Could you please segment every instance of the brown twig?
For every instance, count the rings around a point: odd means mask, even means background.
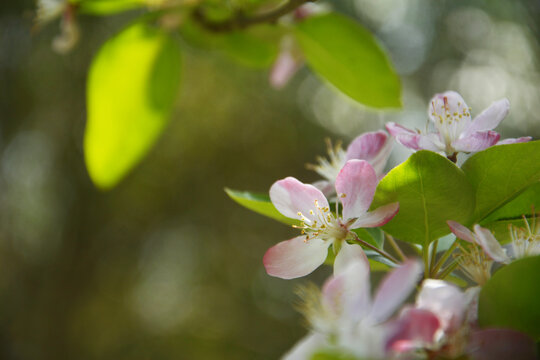
[[[283,16],[294,10],[305,3],[315,1],[313,0],[290,0],[282,6],[266,13],[254,15],[249,17],[245,15],[242,11],[237,11],[231,18],[221,21],[213,21],[207,18],[201,6],[196,7],[192,13],[193,19],[206,29],[213,32],[228,32],[246,28],[254,25],[266,23],[273,23]]]

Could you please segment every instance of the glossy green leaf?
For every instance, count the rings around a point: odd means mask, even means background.
[[[88,116],[84,141],[85,158],[88,171],[93,182],[99,187],[105,189],[113,187],[145,156],[163,130],[168,121],[178,91],[180,71],[180,55],[178,46],[168,34],[158,29],[139,23],[129,27],[105,43],[93,60],[87,82],[87,108]]]
[[[406,161],[392,170],[382,179],[377,188],[372,208],[398,201],[400,208],[398,214],[388,223],[381,228],[400,240],[423,245],[450,233],[446,220],[453,220],[465,224],[472,214],[474,207],[474,192],[462,171],[453,163],[444,157],[433,152],[427,151],[417,151]]]
[[[225,191],[229,197],[239,204],[253,211],[283,223],[291,225],[299,225],[299,221],[284,216],[280,213],[278,211],[271,202],[269,196],[265,194],[257,194],[244,191],[237,191],[225,188]]]
[[[536,339],[540,339],[540,307],[538,302],[540,298],[540,288],[538,278],[540,271],[540,255],[516,261],[496,272],[490,280],[483,286],[479,300],[479,324],[483,327],[490,327],[509,328],[524,332]]]
[[[476,192],[476,207],[472,222],[480,222],[516,198],[529,187],[540,181],[540,140],[527,143],[494,146],[472,156],[463,164],[462,168]],[[516,210],[511,206],[510,210]]]
[[[383,231],[378,228],[360,228],[352,230],[357,234],[359,238],[375,246],[380,249],[382,249],[384,245],[384,235]]]
[[[533,208],[536,212],[540,211],[540,183],[536,183],[525,190],[515,198],[503,206],[492,213],[485,219],[481,222],[484,224],[499,220],[503,220],[520,219],[523,215],[530,216],[533,214]]]
[[[347,17],[334,13],[311,17],[299,23],[296,27],[295,35],[309,65],[313,70],[317,74],[353,99],[365,105],[378,108],[401,107],[401,88],[399,78],[390,63],[387,57],[371,33],[357,22]]]

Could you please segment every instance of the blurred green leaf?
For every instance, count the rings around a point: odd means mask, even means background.
[[[88,117],[84,141],[86,165],[91,178],[98,187],[105,189],[113,187],[135,166],[150,149],[166,125],[178,90],[180,73],[180,53],[177,44],[165,32],[141,23],[137,23],[129,27],[105,43],[93,60],[87,82],[87,105]]]
[[[225,191],[229,197],[239,204],[253,211],[283,223],[291,225],[298,225],[301,223],[294,219],[288,218],[278,212],[278,211],[271,202],[269,196],[265,194],[259,194],[242,191],[237,191],[225,188]]]
[[[450,231],[446,221],[451,220],[466,223],[472,214],[474,207],[474,193],[463,172],[453,163],[444,157],[436,153],[424,150],[415,153],[406,161],[392,170],[382,179],[377,188],[372,208],[398,201],[400,208],[398,214],[388,223],[381,228],[400,240],[423,245],[449,233]]]
[[[360,360],[360,359],[350,354],[344,353],[337,350],[324,350],[322,351],[316,352],[316,353],[312,355],[310,359],[313,360]]]
[[[266,68],[270,66],[276,58],[278,51],[278,43],[281,30],[274,26],[261,25],[246,30],[223,33],[218,33],[210,32],[200,27],[197,23],[190,21],[186,21],[181,28],[181,33],[186,40],[193,45],[207,49],[221,52],[240,64],[244,66],[255,68]]]
[[[347,17],[334,13],[311,17],[299,23],[296,27],[296,37],[310,66],[313,71],[350,97],[365,105],[378,108],[401,107],[401,90],[399,78],[392,67],[387,57],[370,32],[355,21]]]
[[[540,339],[540,307],[538,302],[540,298],[540,288],[538,278],[540,271],[540,255],[516,261],[496,272],[493,276],[484,286],[480,294],[478,311],[479,323],[482,327],[490,327],[509,328],[524,332],[536,339]]]
[[[80,0],[75,2],[78,6],[78,12],[96,15],[109,15],[121,12],[148,5],[148,0]]]
[[[513,213],[519,217],[523,201],[527,202],[527,198],[522,198],[512,205],[510,202],[518,196],[529,187],[540,181],[540,141],[531,141],[533,142],[494,146],[472,156],[463,164],[462,168],[476,192],[476,207],[473,218],[475,223],[487,218],[497,210],[508,204],[510,204],[510,208],[500,212],[504,214]],[[531,191],[538,197],[537,187]],[[539,199],[531,199],[536,204]]]

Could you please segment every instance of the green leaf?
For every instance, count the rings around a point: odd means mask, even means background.
[[[334,350],[325,350],[319,351],[312,355],[310,359],[313,360],[358,360],[360,359],[350,354],[342,352],[336,349]]]
[[[226,55],[235,61],[244,66],[255,68],[266,68],[270,66],[276,58],[278,51],[278,36],[282,32],[275,27],[265,26],[257,26],[246,30],[221,33],[214,33],[206,31],[197,24],[191,21],[187,21],[182,27],[181,32],[184,38],[193,45],[212,50],[216,50]]]
[[[253,211],[283,223],[291,225],[300,225],[299,221],[294,219],[288,218],[278,212],[278,211],[271,202],[269,196],[265,194],[257,194],[244,191],[237,191],[225,188],[225,191],[229,197],[239,204]]]
[[[384,235],[383,231],[379,228],[360,228],[356,229],[351,230],[357,234],[359,238],[375,246],[380,249],[382,249],[384,245]]]
[[[107,189],[116,185],[143,157],[150,149],[163,130],[168,121],[178,91],[180,72],[180,54],[178,46],[165,32],[141,23],[137,23],[129,27],[105,43],[94,58],[90,70],[87,83],[87,105],[88,117],[84,141],[85,158],[88,171],[93,182],[100,188]]]
[[[538,302],[540,298],[540,289],[538,278],[540,271],[540,255],[516,261],[496,272],[490,280],[483,286],[479,300],[479,324],[483,327],[490,327],[509,328],[524,332],[536,339],[540,339],[540,307]]]
[[[315,73],[355,100],[365,105],[378,108],[395,107],[401,107],[401,90],[399,78],[392,67],[387,57],[370,32],[355,21],[345,16],[333,13],[311,17],[297,24],[295,31],[296,38],[302,49],[308,63]]]
[[[533,215],[533,209],[540,210],[540,183],[536,183],[525,190],[519,195],[505,205],[491,213],[487,218],[482,221],[482,224],[484,224],[499,220],[521,219],[523,215],[528,217]]]
[[[540,181],[540,141],[533,142],[494,146],[472,156],[463,164],[462,168],[476,192],[476,207],[471,224],[478,223],[494,214],[496,210],[508,204],[525,190]],[[511,205],[509,210],[516,210]]]
[[[372,206],[373,209],[379,206],[398,201],[400,208],[398,214],[388,223],[381,228],[400,240],[424,245],[451,232],[446,221],[453,220],[462,223],[467,223],[474,208],[474,193],[463,172],[453,163],[444,157],[433,152],[427,151],[417,151],[406,161],[392,170],[382,179],[377,188]]]

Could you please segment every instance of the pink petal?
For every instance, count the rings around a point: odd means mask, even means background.
[[[319,349],[326,345],[326,339],[323,335],[316,333],[311,333],[306,336],[302,339],[288,352],[283,356],[282,360],[301,360],[310,359],[313,354]]]
[[[515,359],[526,360],[533,360],[537,358],[535,341],[528,336],[515,330],[505,329],[486,329],[484,330],[476,331],[471,334],[467,348],[467,353],[472,360],[511,360]]]
[[[388,204],[380,207],[372,211],[365,213],[356,220],[353,224],[348,227],[351,229],[355,229],[365,227],[376,227],[381,226],[387,223],[396,215],[399,210],[399,203],[395,202],[395,203]]]
[[[282,50],[275,61],[272,68],[270,72],[269,81],[272,87],[276,89],[280,89],[284,87],[289,81],[292,77],[299,69],[302,65],[303,62],[294,57],[290,50]]]
[[[487,255],[495,261],[502,263],[509,263],[510,260],[506,253],[499,243],[488,229],[483,228],[477,224],[474,227],[477,242],[483,249]]]
[[[325,261],[328,251],[328,244],[323,240],[316,238],[311,239],[305,242],[306,236],[300,236],[289,240],[283,241],[268,249],[263,258],[263,263],[269,275],[285,279],[289,279],[301,277],[307,275],[312,272],[321,265]]]
[[[469,134],[480,131],[484,131],[491,130],[497,127],[502,120],[506,117],[508,113],[510,108],[510,104],[508,99],[502,99],[497,101],[492,104],[476,117],[472,122],[470,126],[466,129],[466,133]]]
[[[371,204],[378,182],[377,176],[372,166],[367,161],[361,160],[349,160],[340,171],[336,179],[335,185],[337,195],[343,205],[343,219],[346,220],[362,216],[368,209]]]
[[[528,142],[528,141],[532,140],[532,137],[528,136],[524,137],[516,138],[508,138],[500,141],[495,145],[502,145],[511,144]]]
[[[475,240],[473,234],[469,229],[462,225],[457,222],[448,219],[447,223],[451,230],[457,238],[464,240],[470,243],[475,243]]]
[[[341,248],[334,261],[334,274],[338,275],[344,272],[351,263],[356,262],[363,262],[365,266],[369,271],[369,262],[366,255],[360,245],[352,244],[348,244],[347,242],[343,242]]]
[[[441,280],[428,279],[423,282],[422,287],[417,297],[416,303],[418,308],[428,310],[437,315],[442,326],[443,330],[451,332],[457,330],[460,326],[462,322],[467,303],[464,295],[459,288],[451,284]]]
[[[408,260],[390,273],[383,279],[376,293],[374,300],[370,317],[376,324],[384,321],[395,312],[395,311],[410,294],[414,289],[422,273],[423,269],[422,264],[415,260]]]
[[[475,152],[483,150],[487,148],[496,144],[501,135],[493,131],[485,131],[483,132],[477,132],[471,133],[460,139],[453,141],[451,145],[456,151],[467,152]]]
[[[406,128],[393,122],[388,122],[385,126],[388,132],[395,138],[397,142],[405,146],[414,150],[420,150],[419,142],[421,135],[416,132]]]
[[[421,149],[428,150],[436,152],[444,151],[445,149],[445,144],[443,144],[440,140],[439,134],[437,133],[431,133],[424,135],[420,135],[418,142],[418,145]]]
[[[280,213],[287,217],[302,220],[302,216],[306,218],[310,223],[317,219],[317,214],[316,201],[321,209],[329,206],[328,201],[321,191],[311,185],[303,183],[292,177],[288,177],[274,183],[270,190],[270,197],[273,204]],[[311,210],[314,214],[309,214]]]
[[[353,159],[366,160],[372,165],[376,172],[378,174],[382,173],[392,149],[392,143],[385,131],[378,131],[376,132],[370,132],[362,134],[352,141],[347,150],[346,160],[350,160]]]
[[[370,288],[370,272],[368,263],[362,259],[356,258],[356,261],[351,261],[345,269],[338,271],[338,275],[331,277],[325,284],[322,291],[324,304],[335,312],[336,315],[340,315],[346,318],[346,321],[356,321],[362,319],[370,310],[371,303]]]
[[[431,311],[413,308],[407,308],[402,313],[399,320],[395,323],[395,327],[393,333],[387,343],[386,348],[394,353],[406,353],[420,348],[429,347],[436,341],[435,337],[440,327],[440,323],[436,315],[431,312]]]

